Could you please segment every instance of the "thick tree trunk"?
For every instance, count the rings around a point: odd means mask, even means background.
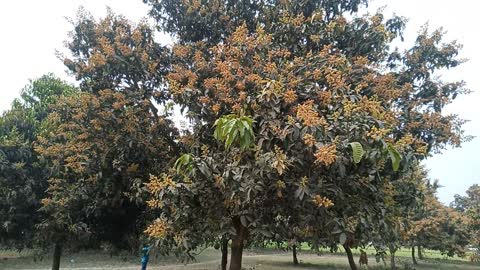
[[[423,260],[424,258],[422,251],[422,247],[420,245],[417,247],[417,251],[419,260]]]
[[[395,256],[395,252],[397,251],[390,249],[390,256],[391,264],[390,262],[391,266],[391,270],[396,270]]]
[[[231,249],[231,253],[230,264],[229,270],[241,270],[242,266],[242,258],[244,245],[244,241],[246,240],[248,233],[247,228],[242,225],[239,217],[235,217],[234,219],[233,217],[233,224],[235,228],[237,234],[232,237]]]
[[[243,249],[244,243],[244,239],[241,238],[241,236],[234,236],[232,239],[231,251],[230,266],[229,270],[241,270],[242,262]]]
[[[293,256],[293,263],[294,265],[298,265],[299,264],[297,256],[297,246],[295,245],[292,246]]]
[[[411,252],[413,264],[416,265],[418,264],[415,256],[415,247],[416,246],[412,245],[412,250]]]
[[[221,247],[222,256],[221,261],[221,270],[227,270],[228,256],[228,238],[224,237],[222,240]]]
[[[54,249],[53,257],[53,261],[52,270],[59,270],[60,268],[60,262],[62,250],[62,246],[58,243],[56,243]]]
[[[351,270],[357,270],[357,266],[356,266],[352,252],[349,246],[345,245],[344,244],[344,248],[346,252],[348,259],[348,260]]]

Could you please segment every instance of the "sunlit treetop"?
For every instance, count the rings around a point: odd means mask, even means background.
[[[80,88],[84,91],[96,93],[102,90],[107,89],[122,92],[131,98],[149,100],[154,99],[158,102],[164,102],[167,97],[163,90],[163,75],[167,67],[166,54],[166,49],[154,41],[154,32],[145,21],[135,24],[130,22],[125,18],[109,11],[105,18],[97,20],[91,15],[80,8],[76,19],[71,21],[74,27],[66,43],[69,53],[60,56],[68,68],[81,83]]]

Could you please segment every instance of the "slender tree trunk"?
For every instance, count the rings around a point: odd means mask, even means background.
[[[357,266],[356,266],[352,252],[349,246],[345,245],[343,245],[344,248],[346,252],[348,259],[348,260],[351,270],[357,270]]]
[[[239,217],[235,217],[234,219],[233,217],[233,224],[235,228],[237,234],[232,237],[231,252],[230,265],[229,270],[241,270],[242,266],[242,258],[244,245],[244,241],[246,240],[248,233],[248,232],[247,228],[242,225],[240,221]]]
[[[294,265],[298,265],[299,264],[297,256],[297,246],[295,245],[292,246],[293,254],[293,263]]]
[[[59,270],[60,268],[60,262],[62,250],[62,246],[58,243],[56,243],[54,249],[53,257],[53,261],[52,270]]]
[[[396,270],[395,255],[396,250],[392,249],[390,249],[390,253],[391,265],[391,270]]]
[[[221,250],[222,254],[221,265],[221,269],[223,270],[227,270],[228,256],[228,238],[224,237],[223,239],[222,237]]]
[[[416,259],[415,256],[415,247],[416,246],[412,245],[412,250],[411,252],[413,264],[416,265],[418,264]]]
[[[417,251],[419,260],[423,260],[424,258],[422,251],[422,247],[420,245],[417,247]]]

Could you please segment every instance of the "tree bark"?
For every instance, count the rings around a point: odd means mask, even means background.
[[[425,259],[424,258],[422,251],[422,247],[419,245],[417,248],[418,258],[421,260]]]
[[[293,263],[294,265],[298,265],[299,264],[297,256],[297,246],[295,245],[292,246],[293,256]]]
[[[52,270],[59,270],[60,268],[60,262],[62,250],[62,246],[58,243],[56,243],[54,249],[53,257],[53,261]]]
[[[221,250],[222,254],[221,263],[221,269],[223,270],[227,270],[228,256],[228,238],[224,237],[223,239],[222,237]]]
[[[351,270],[357,270],[357,266],[356,266],[352,252],[349,246],[345,245],[343,245],[344,248],[346,252],[348,259],[348,260]]]
[[[229,270],[241,270],[242,266],[242,258],[244,245],[244,241],[246,240],[248,233],[248,232],[247,228],[242,225],[239,217],[236,217],[232,219],[235,230],[237,234],[232,237],[231,252],[230,265]]]
[[[415,256],[415,247],[416,246],[412,245],[412,250],[411,252],[413,264],[416,265],[418,264],[416,259]]]
[[[390,253],[391,265],[391,270],[396,270],[395,256],[395,252],[397,251],[390,249]]]

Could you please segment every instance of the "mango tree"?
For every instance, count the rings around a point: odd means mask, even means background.
[[[140,244],[144,223],[149,214],[146,210],[144,182],[148,179],[150,173],[157,174],[170,162],[172,153],[179,150],[175,138],[177,132],[169,118],[170,111],[165,103],[166,97],[162,87],[162,75],[166,66],[163,47],[154,42],[153,32],[144,22],[134,25],[122,17],[109,12],[105,18],[97,20],[81,9],[77,18],[72,20],[73,30],[66,44],[69,51],[64,58],[64,63],[80,83],[81,92],[77,95],[63,99],[55,105],[46,122],[35,149],[41,156],[43,164],[49,171],[46,197],[42,201],[42,211],[47,216],[40,224],[45,236],[45,241],[54,242],[61,249],[62,244],[73,238],[78,242],[97,246],[105,242],[119,249],[129,249],[136,253]],[[54,254],[59,263],[61,251]]]
[[[73,86],[50,73],[32,81],[21,91],[20,98],[14,100],[11,107],[0,116],[0,240],[0,245],[8,247],[14,247],[20,250],[26,248],[49,247],[49,245],[44,245],[41,240],[42,233],[37,226],[46,215],[38,211],[41,207],[41,200],[46,194],[48,170],[42,166],[38,153],[34,152],[34,147],[37,142],[37,135],[43,132],[45,119],[52,110],[52,106],[61,98],[75,94],[77,90]]]
[[[472,238],[470,244],[477,247],[480,247],[480,187],[477,183],[468,188],[466,192],[466,196],[455,195],[455,199],[450,206],[469,218],[468,225],[469,230]]]
[[[314,244],[335,246],[339,243],[349,249],[369,242],[375,229],[384,221],[382,188],[398,177],[397,169],[407,170],[415,159],[425,156],[430,149],[437,149],[448,143],[458,145],[462,140],[461,121],[454,116],[442,116],[440,112],[444,105],[464,91],[462,83],[445,84],[431,79],[430,74],[437,68],[458,66],[456,43],[441,44],[441,32],[430,35],[425,30],[411,50],[401,53],[388,51],[390,42],[402,33],[404,19],[396,17],[385,21],[381,13],[370,16],[355,16],[349,20],[343,14],[356,11],[367,1],[310,1],[298,2],[276,1],[184,1],[180,3],[169,1],[145,1],[152,5],[151,15],[159,21],[160,28],[175,35],[179,40],[173,48],[172,69],[168,76],[168,89],[174,100],[184,108],[192,126],[192,141],[188,151],[193,157],[194,169],[206,159],[210,163],[202,176],[176,178],[176,173],[164,175],[160,183],[169,179],[175,182],[175,193],[161,192],[164,185],[152,195],[160,202],[168,195],[170,201],[193,192],[196,203],[191,203],[190,208],[198,210],[202,205],[210,205],[207,199],[214,197],[215,208],[203,209],[201,217],[212,217],[212,222],[223,216],[234,238],[231,269],[240,268],[242,244],[249,234],[265,231],[278,216],[290,217],[285,208],[277,207],[282,201],[295,202],[307,215],[317,234]],[[181,233],[175,229],[180,223],[165,210],[158,227],[162,233],[156,236],[173,245],[168,239]],[[227,123],[225,145],[219,145],[212,130],[216,121]],[[243,117],[251,118],[255,138],[254,142],[235,124]],[[217,191],[204,183],[216,179],[226,186]],[[354,158],[353,151],[362,147],[362,158]],[[188,190],[190,180],[196,191]],[[326,231],[334,231],[325,237],[320,233]],[[349,260],[354,269],[353,257],[350,252]],[[197,235],[194,243],[203,242]]]

